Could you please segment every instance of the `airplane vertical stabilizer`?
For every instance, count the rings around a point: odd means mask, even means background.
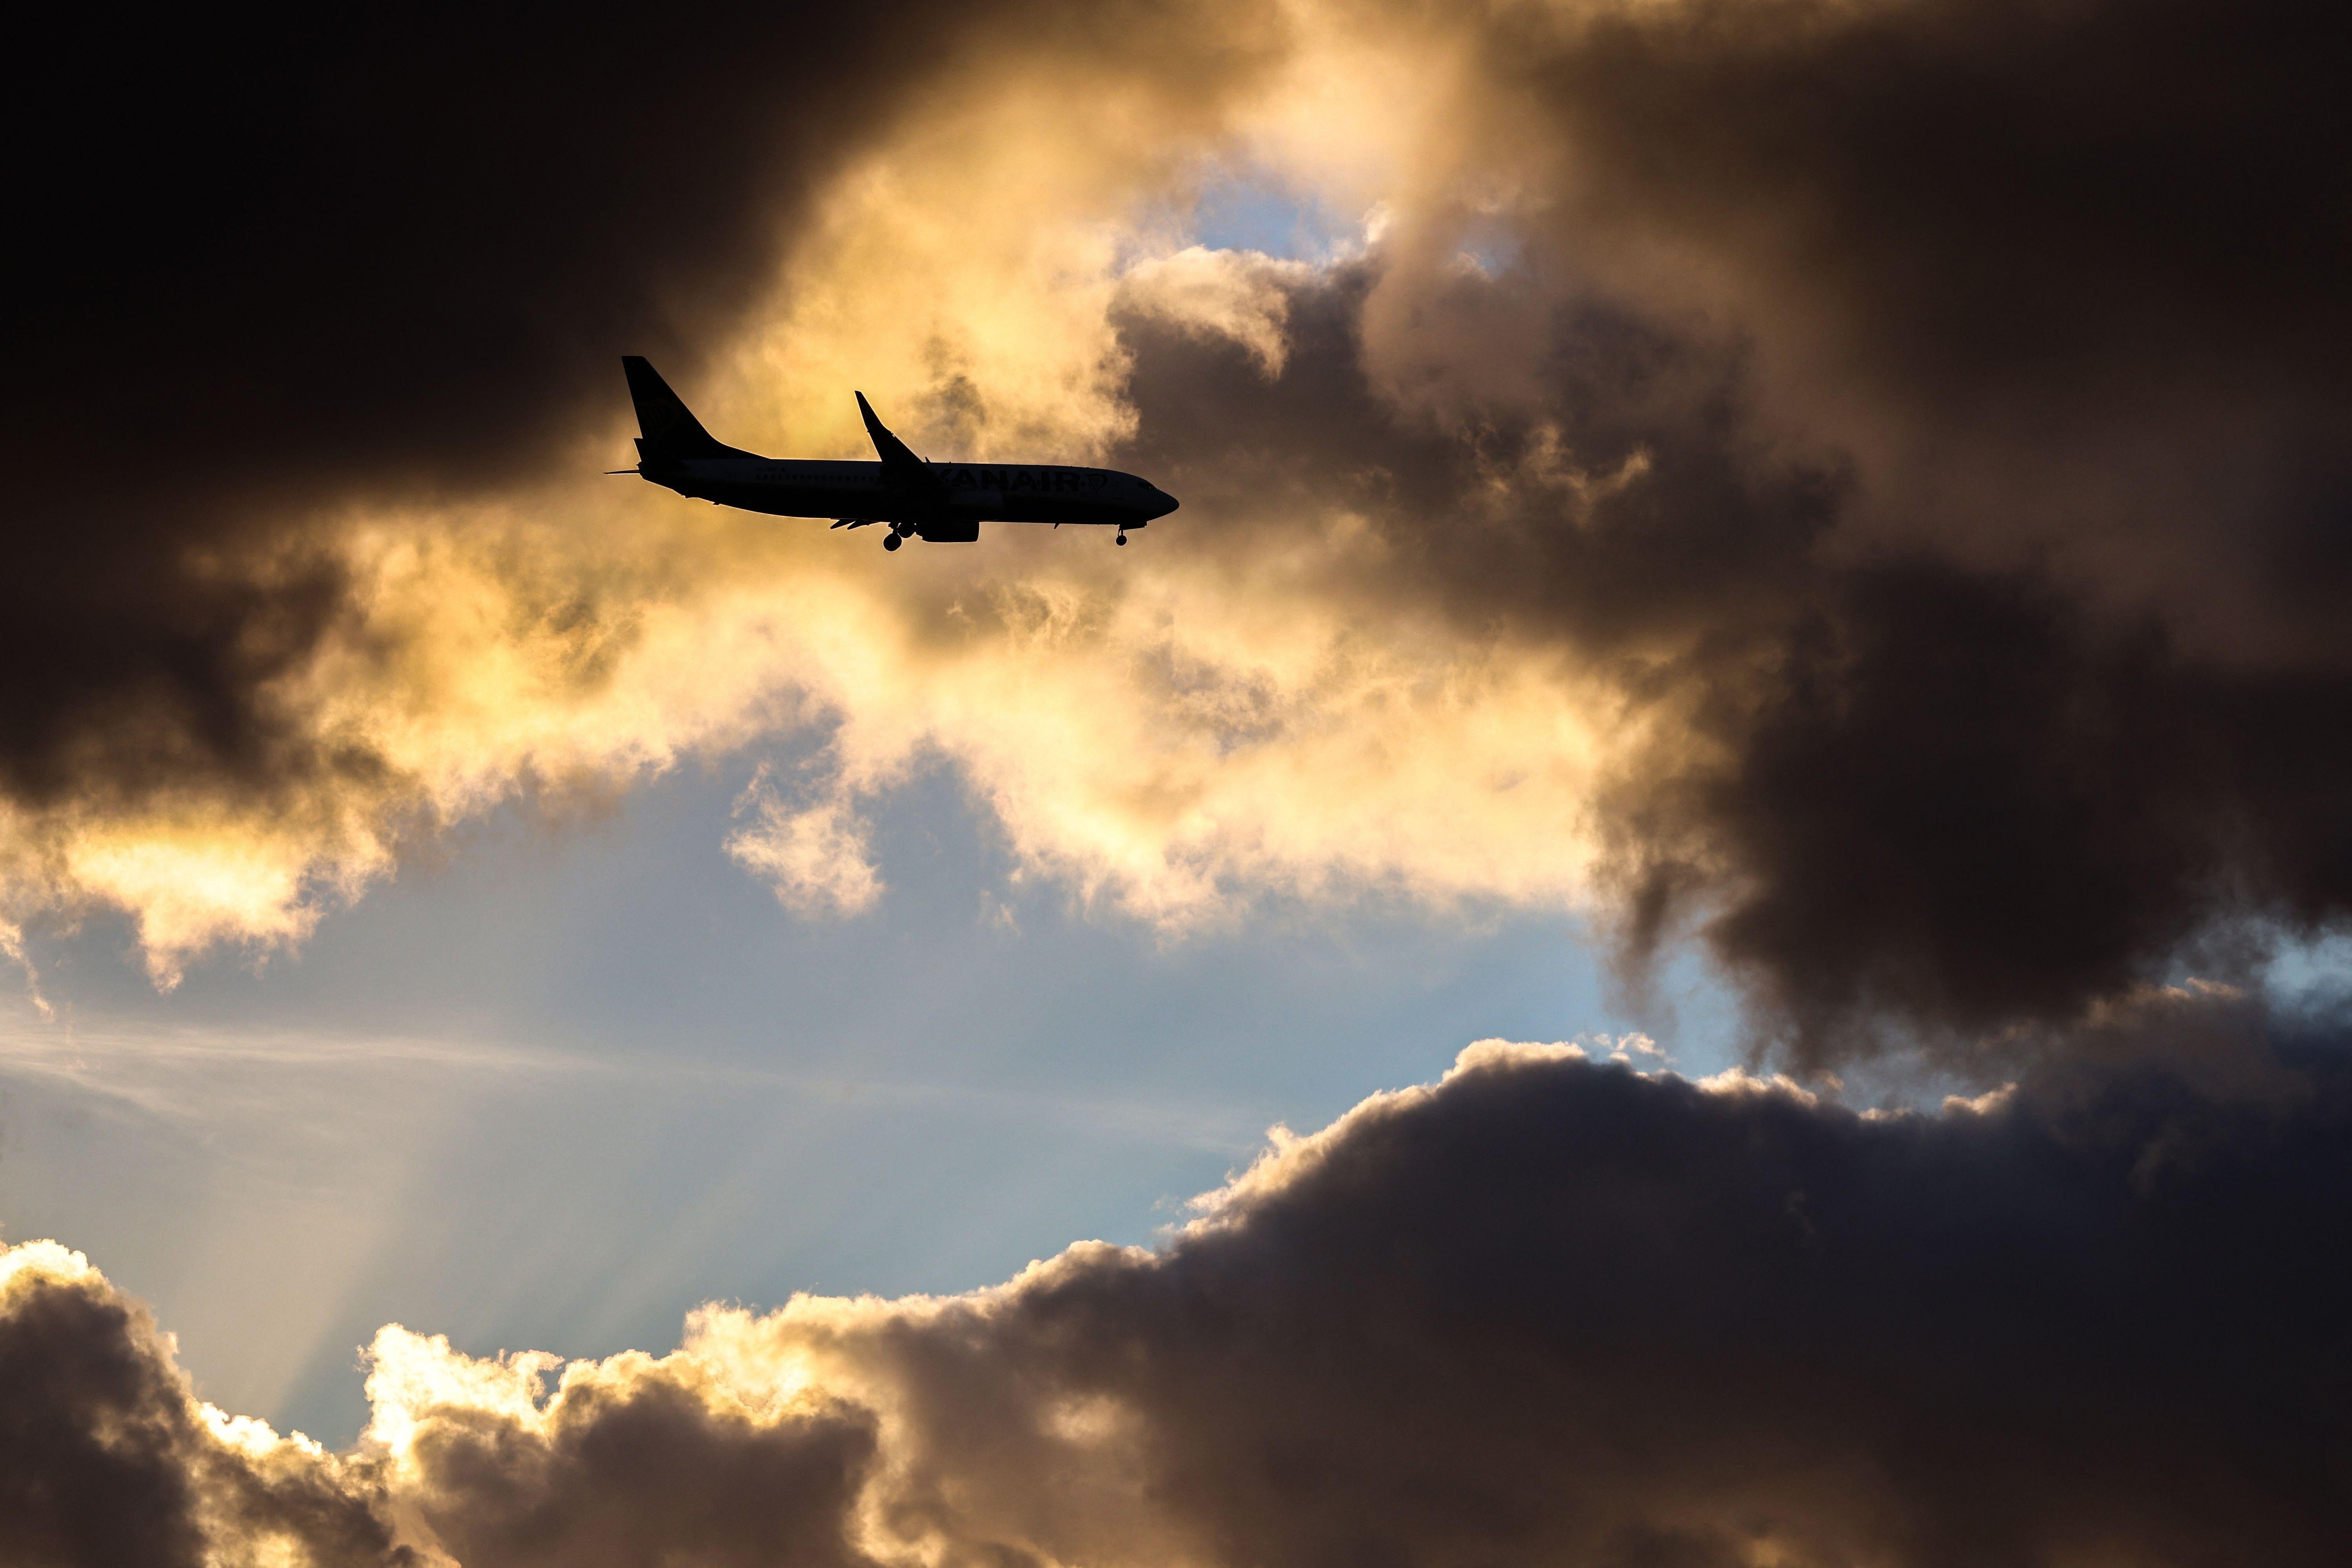
[[[623,363],[632,399],[641,426],[640,455],[650,461],[757,456],[719,443],[713,437],[643,356],[624,355]]]

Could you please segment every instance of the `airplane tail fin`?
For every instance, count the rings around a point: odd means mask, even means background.
[[[650,461],[752,456],[716,441],[643,356],[625,355],[622,362],[642,434],[637,443],[641,458]]]

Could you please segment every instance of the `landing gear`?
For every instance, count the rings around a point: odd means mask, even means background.
[[[1115,539],[1115,544],[1121,546],[1127,545],[1128,538],[1126,531],[1122,529],[1117,535]]]
[[[901,547],[903,541],[900,535],[894,531],[885,536],[883,542],[885,550],[895,552]]]

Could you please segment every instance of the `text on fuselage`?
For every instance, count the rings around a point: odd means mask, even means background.
[[[1100,471],[1057,468],[1032,468],[987,466],[959,466],[950,471],[948,481],[953,489],[1055,493],[1093,493],[1104,489],[1109,475]]]

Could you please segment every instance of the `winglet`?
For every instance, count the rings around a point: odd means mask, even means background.
[[[854,392],[865,425],[874,444],[886,473],[923,474],[928,472],[928,465],[881,423],[862,392]]]

